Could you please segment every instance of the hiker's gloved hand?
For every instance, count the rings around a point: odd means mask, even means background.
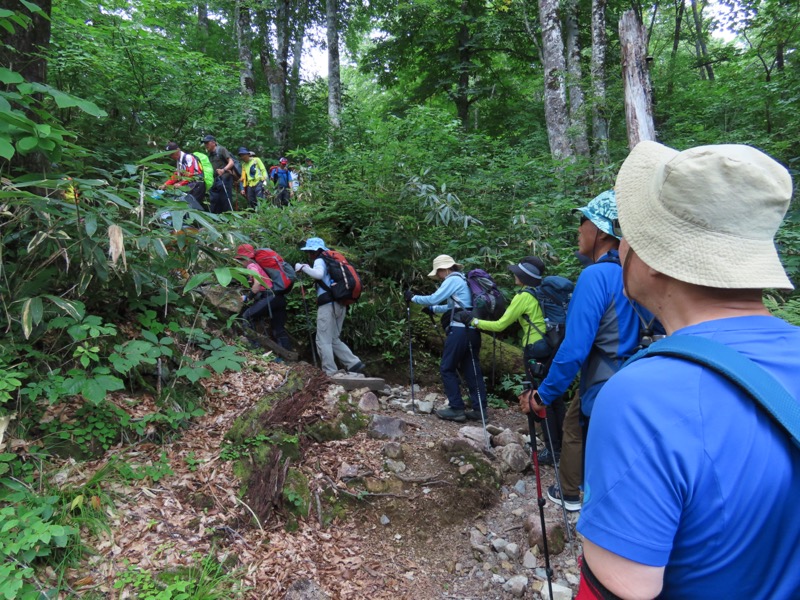
[[[248,296],[246,295],[242,295],[242,302],[245,303],[247,302],[248,298]]]
[[[422,312],[427,315],[433,316],[434,314],[433,308],[430,306],[426,306],[422,308]]]
[[[472,312],[464,310],[456,313],[452,318],[457,322],[462,323],[466,325],[470,324],[473,318]]]
[[[415,294],[411,289],[408,289],[404,291],[403,296],[406,302],[410,303],[412,299]]]
[[[296,263],[294,268],[296,272],[296,273],[300,273],[303,269],[303,268],[308,267],[308,265],[304,263]]]

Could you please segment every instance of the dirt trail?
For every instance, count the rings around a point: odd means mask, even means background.
[[[253,356],[243,372],[219,374],[206,383],[205,413],[177,440],[162,444],[143,443],[113,449],[99,461],[77,465],[66,461],[58,475],[61,484],[83,484],[113,459],[139,467],[169,464],[172,474],[133,485],[120,480],[109,486],[110,530],[88,541],[99,551],[71,573],[69,584],[75,593],[99,592],[106,598],[136,597],[130,589],[116,590],[112,587],[120,572],[135,566],[160,571],[196,564],[199,558],[212,552],[246,588],[245,598],[282,598],[293,583],[308,578],[333,598],[541,598],[544,559],[528,569],[521,564],[528,546],[523,521],[529,513],[538,514],[533,473],[505,474],[500,490],[459,487],[459,461],[450,462],[440,449],[441,439],[457,436],[462,424],[444,422],[431,415],[409,414],[391,405],[375,412],[405,420],[407,432],[400,442],[405,470],[395,474],[386,469],[385,441],[370,439],[364,431],[348,439],[310,445],[299,467],[315,489],[335,489],[346,512],[323,527],[315,509],[290,532],[285,521],[276,518],[255,525],[251,508],[238,496],[239,482],[230,463],[219,456],[225,434],[237,418],[285,382],[292,367]],[[552,557],[555,581],[577,589],[576,546]],[[518,431],[526,425],[521,415],[513,410],[492,410],[491,424]],[[521,596],[505,590],[503,583],[515,575],[525,575],[529,583]],[[368,493],[349,492],[343,465],[367,484]],[[499,538],[520,548],[519,556],[502,555],[491,546]],[[561,509],[549,503],[545,506],[548,523],[563,523]],[[471,542],[477,529],[490,547],[488,554],[475,551]],[[554,482],[552,467],[543,467],[543,487]]]

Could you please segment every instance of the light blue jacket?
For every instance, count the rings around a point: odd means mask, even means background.
[[[448,312],[454,309],[472,309],[472,296],[466,281],[466,277],[460,272],[454,272],[447,276],[439,288],[433,294],[425,296],[419,295],[413,296],[411,301],[426,306],[431,306],[434,313],[440,314]]]

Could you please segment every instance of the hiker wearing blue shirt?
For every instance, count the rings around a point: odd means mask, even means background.
[[[406,301],[416,303],[426,307],[426,312],[443,315],[443,324],[447,335],[440,364],[440,369],[444,390],[448,400],[448,407],[435,412],[440,419],[463,422],[468,419],[479,421],[488,416],[486,391],[479,359],[481,343],[480,332],[473,327],[460,322],[453,317],[458,313],[472,310],[472,297],[465,275],[461,273],[462,265],[455,262],[453,258],[447,255],[438,255],[433,262],[433,269],[427,276],[442,280],[441,286],[431,295],[417,295],[408,289],[404,295]],[[463,376],[468,388],[473,410],[467,411],[461,395],[459,373]]]
[[[580,489],[583,478],[584,443],[595,397],[604,384],[636,350],[639,344],[640,318],[635,307],[624,295],[618,249],[619,240],[614,231],[617,213],[613,189],[596,196],[587,206],[575,210],[580,213],[578,251],[593,262],[582,271],[577,281],[567,313],[565,338],[555,356],[546,377],[536,392],[544,405],[549,405],[566,392],[576,376],[580,374],[579,390],[568,409],[564,420],[560,464],[561,487],[557,484],[549,487],[547,492],[549,499],[571,511],[581,510]],[[652,318],[649,313],[642,318]]]
[[[292,175],[288,165],[288,160],[282,156],[279,161],[279,166],[271,171],[271,176],[272,180],[275,185],[275,197],[274,201],[276,205],[281,207],[288,206],[292,193]]]
[[[620,248],[626,293],[653,311],[669,335],[661,346],[710,346],[697,360],[657,355],[634,361],[612,377],[596,398],[588,440],[584,508],[577,528],[585,538],[579,598],[601,597],[706,599],[711,598],[783,599],[800,598],[800,527],[795,500],[800,494],[800,446],[757,400],[721,372],[701,364],[709,359],[743,362],[734,373],[772,380],[767,399],[782,391],[790,422],[796,424],[800,393],[800,329],[770,315],[761,298],[764,288],[794,289],[781,263],[773,240],[792,198],[792,179],[785,168],[760,151],[745,145],[703,146],[680,152],[649,140],[638,144],[622,165],[616,183],[620,225],[624,237]]]

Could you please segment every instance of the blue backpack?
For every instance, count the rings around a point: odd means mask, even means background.
[[[744,355],[722,344],[707,338],[692,336],[678,335],[662,339],[639,351],[628,360],[623,367],[643,358],[651,356],[670,356],[699,364],[712,370],[724,377],[743,390],[752,398],[790,435],[796,445],[800,447],[800,403],[773,376]]]
[[[542,339],[534,343],[532,348],[526,351],[531,354],[531,358],[542,360],[555,353],[565,336],[567,310],[574,290],[574,283],[566,278],[559,276],[545,276],[540,285],[534,288],[528,287],[524,291],[534,296],[540,304],[545,317],[546,331],[541,331],[530,320],[529,323],[542,335]]]

